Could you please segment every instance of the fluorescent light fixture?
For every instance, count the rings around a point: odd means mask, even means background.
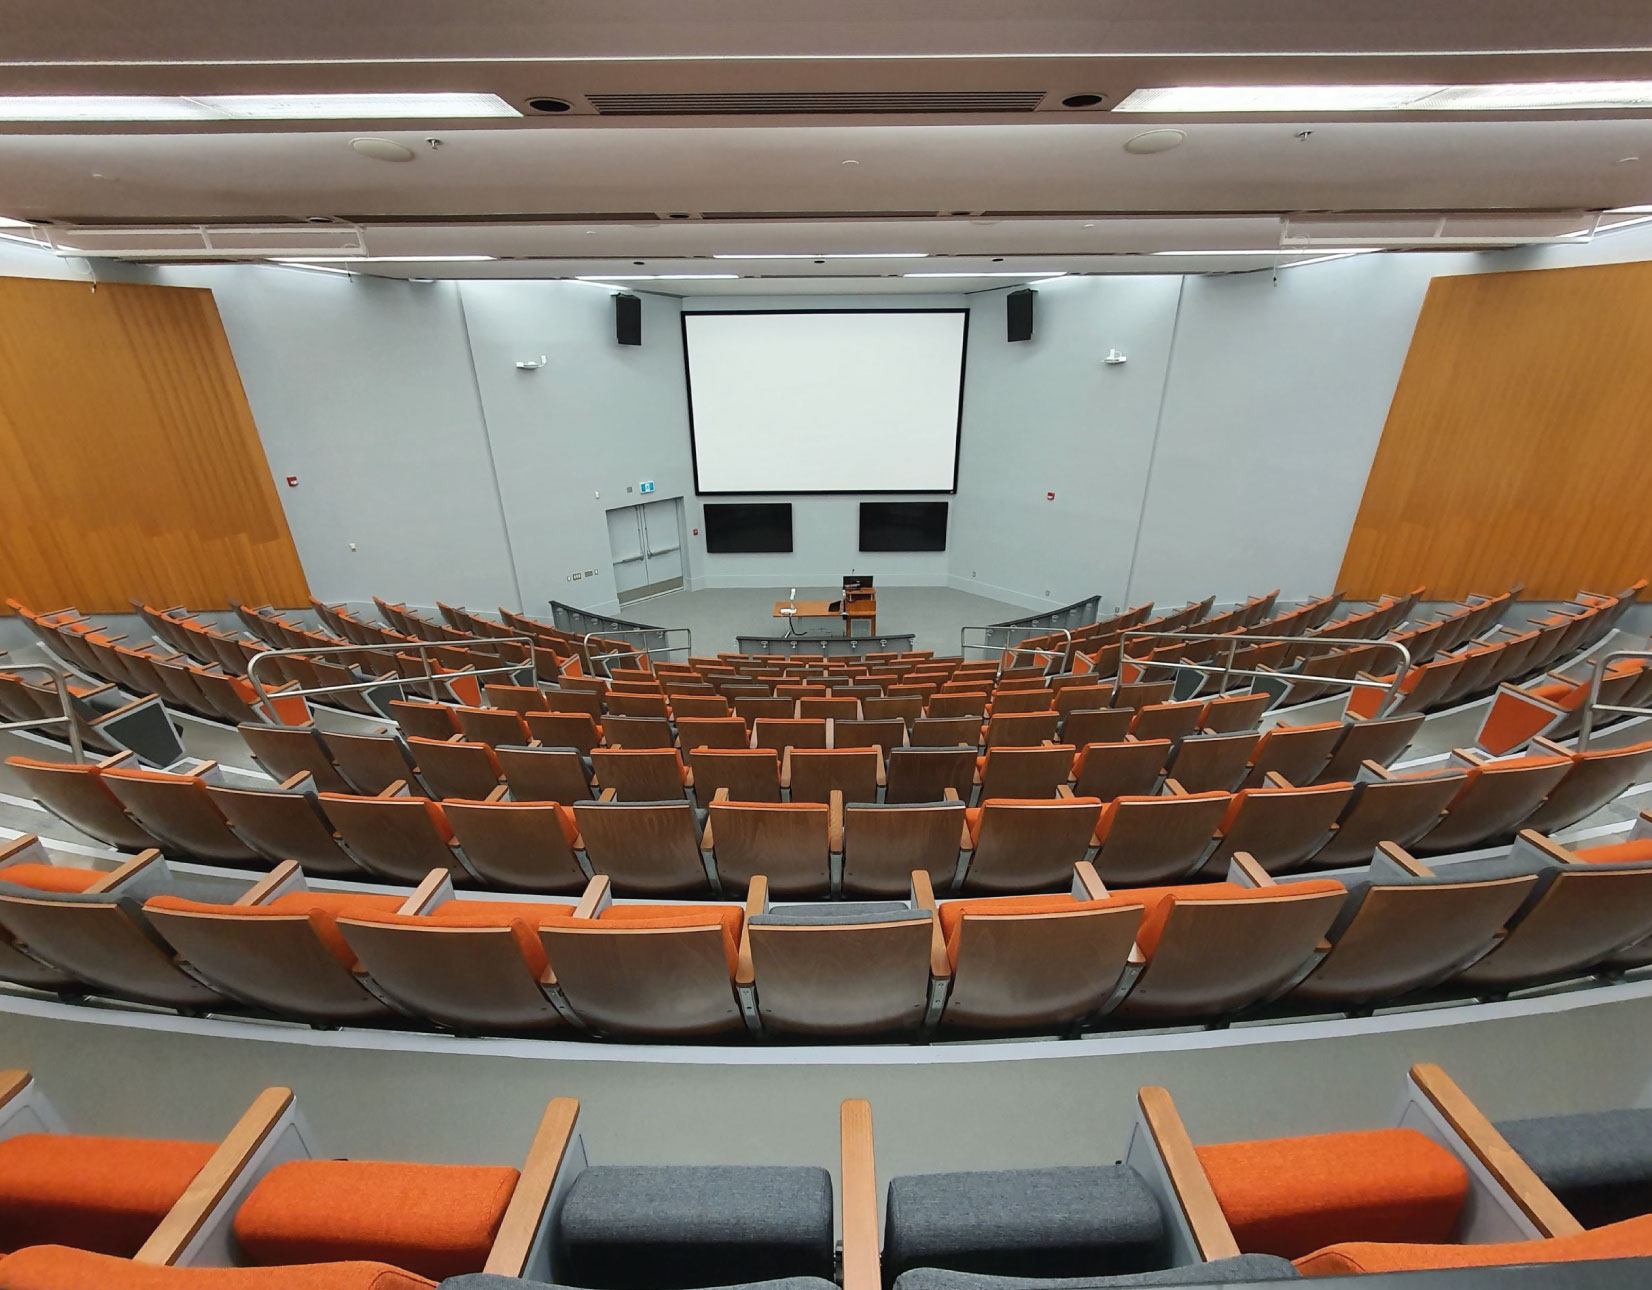
[[[0,121],[19,122],[220,121],[234,120],[515,118],[522,114],[495,95],[483,93],[376,93],[185,96],[85,95],[0,95]]]
[[[33,247],[44,250],[52,250],[47,244],[34,237],[11,233],[0,232],[0,239]]]
[[[1607,210],[1602,214],[1652,214],[1652,205],[1633,205]]]
[[[1240,256],[1293,257],[1318,253],[1315,249],[1280,248],[1267,249],[1233,249],[1161,250],[1148,253],[1155,256],[1212,256],[1219,257]],[[1342,256],[1369,253],[1377,248],[1338,248],[1332,254]]]
[[[954,271],[944,272],[911,272],[903,274],[903,278],[1022,278],[1049,279],[1067,276],[1065,272],[1043,271],[1012,272],[1008,271],[984,271],[976,272]]]
[[[31,227],[28,221],[20,220],[8,217],[0,216],[0,227]]]
[[[338,255],[290,256],[276,258],[279,263],[321,264],[330,263],[428,263],[493,261],[495,256],[477,254],[457,255],[406,255],[386,256],[342,254]]]
[[[1652,106],[1652,81],[1582,81],[1478,84],[1181,86],[1136,89],[1112,110],[1116,113],[1294,113],[1418,111],[1497,111],[1636,108]]]
[[[328,265],[282,260],[272,260],[268,263],[280,268],[344,276],[349,277],[353,276],[349,269],[336,267]]]
[[[748,254],[714,253],[712,259],[743,260],[823,260],[846,259],[897,259],[928,258],[929,253],[910,251],[895,252],[807,253],[754,253]]]
[[[696,280],[717,280],[738,279],[741,275],[734,273],[680,273],[678,274],[606,275],[578,275],[576,280],[601,283],[624,281],[668,280],[673,281]]]

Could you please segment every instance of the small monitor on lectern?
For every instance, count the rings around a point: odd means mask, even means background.
[[[845,591],[867,589],[872,589],[874,582],[873,575],[848,575],[843,578],[842,584]]]

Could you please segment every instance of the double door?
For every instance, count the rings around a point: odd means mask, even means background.
[[[606,513],[617,599],[622,603],[684,587],[682,506],[680,498],[670,498],[610,510]]]

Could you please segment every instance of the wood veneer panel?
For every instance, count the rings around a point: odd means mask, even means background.
[[[130,612],[132,596],[160,605],[218,608],[231,598],[288,607],[307,604],[308,587],[210,290],[204,289],[0,278],[0,468],[7,483],[6,520],[0,527],[0,586],[41,611],[72,604],[88,613]]]
[[[1337,582],[1356,600],[1426,583],[1431,599],[1493,593],[1524,582],[1526,599],[1566,599],[1582,587],[1600,591],[1620,590],[1652,568],[1652,454],[1646,452],[1652,413],[1652,262],[1438,278],[1430,283]]]

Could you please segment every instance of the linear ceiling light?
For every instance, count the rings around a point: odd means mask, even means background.
[[[846,259],[895,259],[928,258],[929,253],[909,251],[875,253],[865,252],[837,253],[752,253],[748,254],[714,253],[712,258],[722,260],[823,260]]]
[[[1267,249],[1234,249],[1162,250],[1150,252],[1153,256],[1209,256],[1216,257],[1241,256],[1292,257],[1318,253],[1312,249],[1281,248]],[[1377,248],[1339,248],[1333,253],[1342,256],[1369,253]]]
[[[8,217],[0,216],[0,227],[31,227],[28,221],[20,220]]]
[[[684,273],[680,274],[604,275],[578,275],[576,280],[601,283],[619,281],[636,281],[659,280],[681,281],[690,280],[716,280],[737,279],[741,275],[734,273]]]
[[[971,272],[965,271],[947,271],[945,272],[911,272],[903,274],[903,278],[1033,278],[1046,279],[1067,276],[1064,271],[1034,271],[1018,272],[996,271]]]
[[[1483,84],[1188,86],[1136,89],[1112,110],[1116,113],[1282,113],[1428,111],[1494,111],[1635,108],[1652,106],[1652,81],[1585,81]]]
[[[386,256],[341,254],[337,255],[314,255],[274,257],[278,263],[428,263],[492,261],[498,257],[479,254],[453,255],[434,254],[428,255],[400,255]]]
[[[495,95],[483,93],[382,93],[183,96],[75,95],[0,95],[0,121],[22,122],[217,121],[237,120],[364,119],[428,119],[518,117],[522,114]]]

